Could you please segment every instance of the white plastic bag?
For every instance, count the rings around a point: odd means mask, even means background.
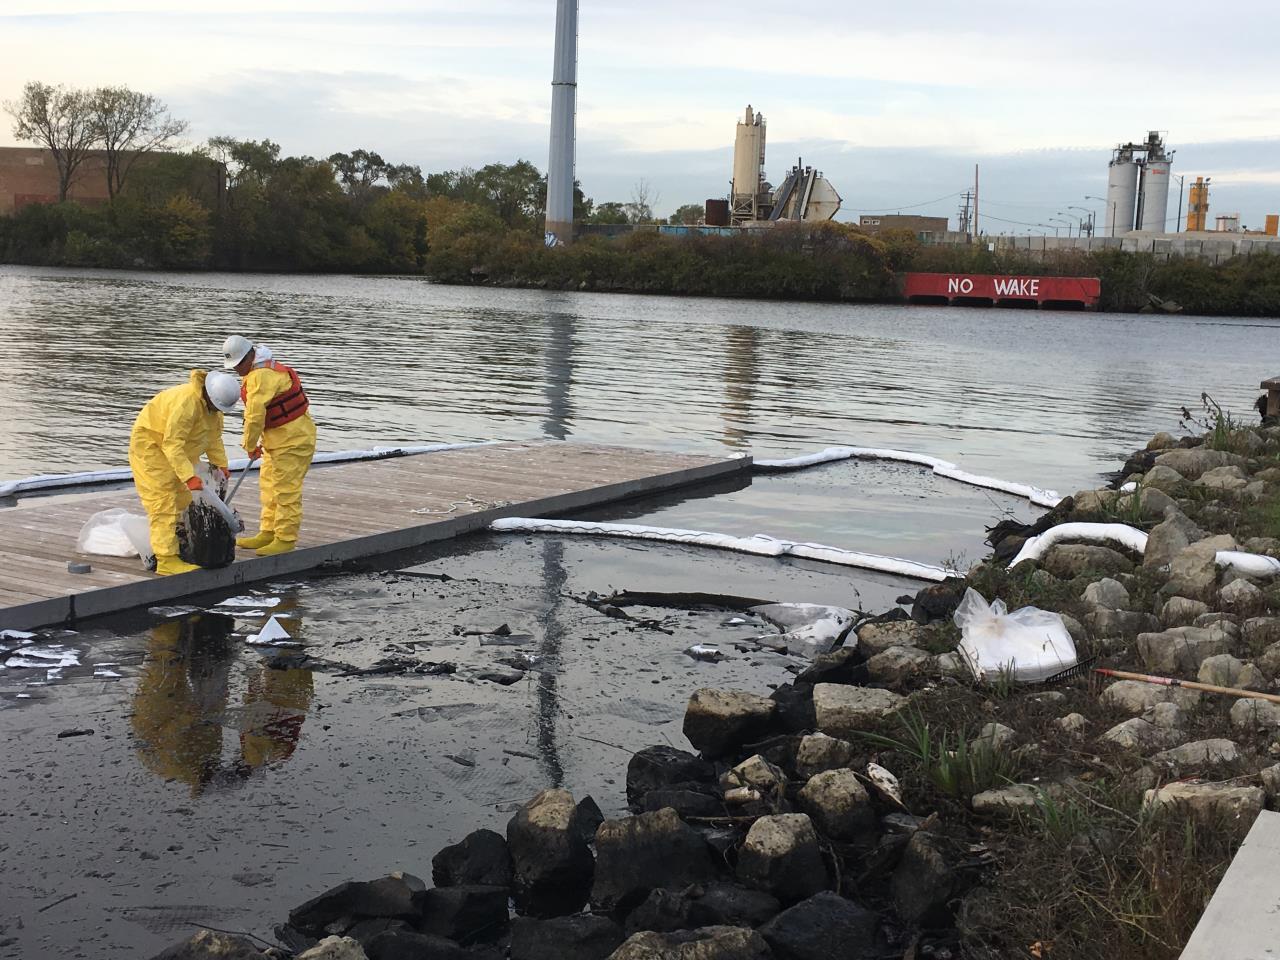
[[[123,508],[113,508],[93,514],[84,524],[77,539],[77,551],[81,553],[120,557],[141,556],[145,559],[151,554],[147,517],[131,513]]]
[[[988,604],[982,596],[970,587],[954,614],[954,621],[963,633],[958,650],[978,680],[991,679],[1006,670],[1017,682],[1037,682],[1069,668],[1078,662],[1073,640],[1059,614],[1026,606],[1009,614],[1003,600]]]

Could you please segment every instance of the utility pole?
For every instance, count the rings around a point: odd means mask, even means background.
[[[972,192],[966,191],[961,197],[962,201],[962,205],[958,213],[959,225],[959,231],[965,234],[967,238],[972,239],[970,227],[971,225],[971,204],[974,198]]]
[[[975,163],[974,185],[973,196],[973,226],[975,241],[979,237],[980,233],[978,218],[979,177],[979,165]]]

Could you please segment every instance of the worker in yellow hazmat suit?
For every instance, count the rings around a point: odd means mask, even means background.
[[[237,539],[237,546],[255,550],[260,557],[286,553],[295,547],[302,518],[302,484],[315,452],[316,426],[309,412],[309,402],[296,371],[271,357],[270,351],[239,336],[231,336],[224,343],[224,366],[242,377],[241,396],[244,402],[244,429],[242,443],[251,458],[263,457],[260,479],[261,516],[259,532],[254,536]]]
[[[164,575],[189,572],[200,568],[178,558],[177,518],[191,502],[191,491],[202,488],[202,483],[195,473],[195,464],[203,453],[212,465],[227,475],[228,462],[222,441],[223,413],[233,410],[240,394],[234,377],[227,373],[192,370],[189,383],[162,391],[145,404],[134,423],[130,437],[129,460],[137,492],[149,517],[151,546],[156,558],[156,573]]]

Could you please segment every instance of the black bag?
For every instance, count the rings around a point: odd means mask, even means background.
[[[231,564],[235,559],[235,536],[224,518],[217,510],[205,503],[194,501],[183,513],[178,527],[179,555],[182,560],[206,568],[220,568]]]

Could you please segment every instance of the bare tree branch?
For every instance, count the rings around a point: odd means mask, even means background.
[[[93,123],[106,155],[108,194],[113,199],[120,193],[131,170],[140,157],[155,150],[162,150],[172,145],[187,130],[188,124],[171,116],[166,105],[153,95],[136,92],[124,86],[98,88],[88,96],[92,105]]]
[[[4,108],[14,119],[13,133],[16,138],[41,144],[51,151],[58,169],[60,202],[65,202],[70,188],[77,178],[78,169],[89,152],[100,140],[93,118],[93,111],[89,95],[82,91],[33,81],[26,84],[18,101],[5,103]]]

